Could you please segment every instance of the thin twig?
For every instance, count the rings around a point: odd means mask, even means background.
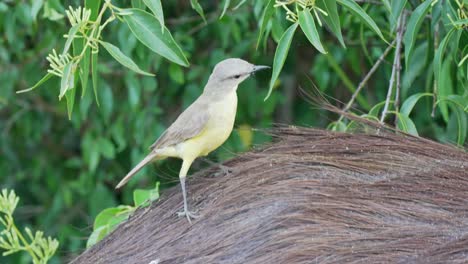
[[[362,89],[367,83],[370,78],[375,72],[380,65],[391,50],[395,43],[395,39],[387,48],[378,59],[376,62],[366,75],[359,84],[357,88],[353,94],[350,100],[347,104],[341,111],[346,112],[350,109],[358,95]],[[337,122],[338,123],[342,120],[344,116],[342,115],[341,115]]]
[[[384,108],[381,115],[380,122],[382,125],[384,122],[384,120],[388,111],[389,106],[393,88],[396,77],[397,71],[400,71],[399,66],[399,62],[401,58],[401,53],[400,53],[403,35],[404,29],[405,18],[406,16],[402,13],[399,18],[398,21],[397,31],[396,36],[396,46],[393,65],[391,77],[389,82],[389,86],[385,103]],[[399,82],[399,78],[397,81]],[[397,82],[397,86],[399,85]]]
[[[397,69],[398,69],[396,73],[396,87],[395,94],[394,107],[396,112],[399,112],[399,104],[401,84],[400,78],[401,72],[401,59],[397,60]],[[398,115],[395,115],[395,127],[397,126],[398,122]]]

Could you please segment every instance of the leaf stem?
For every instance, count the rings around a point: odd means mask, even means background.
[[[19,230],[14,223],[12,219],[10,219],[11,221],[11,228],[16,234],[23,244],[22,249],[23,249],[29,253],[33,259],[33,263],[40,263],[40,262],[36,254],[32,248],[31,248],[29,243],[26,240],[22,234]]]
[[[110,22],[115,19],[115,16],[113,10],[114,6],[112,5],[110,1],[105,1],[105,2],[100,11],[96,19],[93,23],[91,27],[92,27],[91,33],[90,33],[89,37],[85,34],[82,36],[86,36],[86,42],[81,53],[77,56],[73,58],[73,59],[77,61],[81,60],[85,53],[88,47],[95,47],[92,43],[92,42],[96,42],[97,39],[99,39],[102,29]],[[112,14],[112,16],[106,20],[102,26],[100,26],[100,23],[104,14],[108,7],[109,9],[110,7]]]

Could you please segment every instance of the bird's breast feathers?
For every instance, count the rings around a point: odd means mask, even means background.
[[[206,155],[224,143],[231,133],[232,131],[235,119],[237,106],[237,96],[234,90],[234,92],[227,95],[221,100],[211,103],[206,110],[209,112],[209,119],[206,125],[200,134],[184,142],[183,146],[180,146],[180,150],[187,155],[195,157]]]

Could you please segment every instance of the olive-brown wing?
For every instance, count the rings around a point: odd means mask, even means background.
[[[150,146],[151,151],[152,150],[170,146],[175,145],[198,135],[202,132],[206,125],[209,119],[209,113],[207,109],[207,105],[201,100],[197,100],[183,112],[169,128]]]

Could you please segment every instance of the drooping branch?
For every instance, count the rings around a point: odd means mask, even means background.
[[[401,49],[404,30],[405,20],[406,17],[403,11],[398,20],[398,23],[396,35],[396,46],[393,65],[392,70],[391,78],[390,78],[388,90],[384,108],[381,115],[380,124],[384,122],[389,106],[394,85],[395,83],[398,88],[400,85],[399,70],[400,72]]]

